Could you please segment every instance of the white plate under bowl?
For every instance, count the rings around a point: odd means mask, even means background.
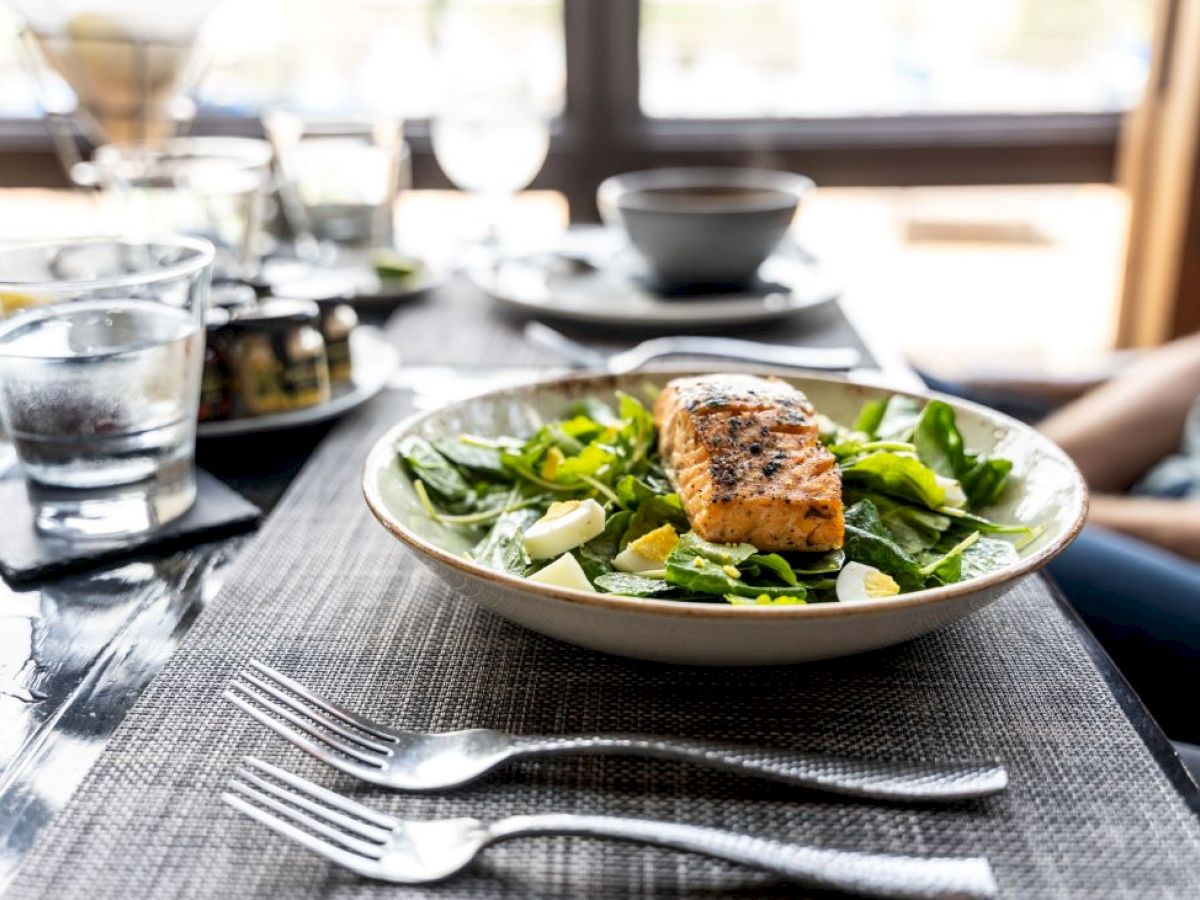
[[[589,395],[612,401],[616,389],[640,395],[648,383],[658,387],[677,375],[703,374],[696,370],[608,376],[598,375],[568,377],[495,391],[411,417],[385,433],[368,453],[363,476],[364,497],[377,519],[456,592],[514,622],[555,638],[611,654],[672,663],[718,665],[782,664],[844,656],[907,641],[960,619],[1003,597],[1023,577],[1042,567],[1067,546],[1081,528],[1086,511],[1086,487],[1077,469],[1061,450],[1029,426],[981,406],[942,396],[955,410],[968,447],[1004,455],[1014,462],[1012,481],[1001,503],[984,512],[999,519],[1040,525],[1044,529],[1012,565],[969,581],[881,600],[772,607],[630,598],[544,586],[486,568],[463,558],[474,539],[428,519],[394,450],[402,437],[415,433],[429,439],[466,432],[487,436],[528,434],[544,422],[564,415],[572,401]],[[786,379],[807,394],[818,410],[841,422],[852,421],[865,401],[901,391],[813,376]]]
[[[600,268],[583,267],[553,254],[535,254],[505,258],[469,269],[468,274],[475,285],[505,307],[527,315],[622,328],[689,329],[771,322],[804,312],[834,301],[839,291],[836,281],[822,264],[782,252],[768,259],[760,269],[758,283],[742,292],[664,295],[651,290],[635,257],[625,252]]]
[[[329,402],[313,407],[257,416],[199,423],[197,433],[199,439],[232,437],[307,426],[337,418],[366,403],[386,386],[398,367],[400,359],[398,350],[388,342],[379,330],[368,326],[360,326],[351,333],[351,345],[354,375],[351,385],[337,388]]]

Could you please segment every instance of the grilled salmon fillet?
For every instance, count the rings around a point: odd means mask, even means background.
[[[720,374],[671,380],[653,406],[661,454],[693,530],[706,540],[723,543],[748,542],[765,551],[823,551],[843,546],[844,524],[840,474],[834,456],[821,445],[815,412],[805,395],[782,381],[737,374]]]

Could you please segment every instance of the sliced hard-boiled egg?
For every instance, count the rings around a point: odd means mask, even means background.
[[[531,559],[544,559],[556,557],[596,537],[604,530],[605,516],[603,508],[593,498],[581,501],[575,500],[553,503],[543,517],[531,525],[526,531],[523,538],[524,549]]]
[[[591,584],[579,563],[570,553],[564,553],[561,557],[527,578],[528,581],[554,586],[591,592],[595,592],[595,588]]]
[[[633,541],[614,557],[613,564],[616,569],[629,573],[635,573],[661,569],[669,555],[678,543],[679,537],[673,526],[668,523],[649,532]]]
[[[945,476],[936,475],[937,484],[944,490],[944,505],[953,508],[960,508],[966,506],[967,498],[959,480]]]
[[[874,567],[857,562],[852,561],[846,563],[836,579],[836,592],[838,600],[842,602],[884,598],[896,595],[900,592],[900,587],[892,577]]]

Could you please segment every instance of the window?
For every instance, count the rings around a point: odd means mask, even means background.
[[[550,112],[562,114],[550,155],[537,185],[566,191],[576,215],[591,215],[595,182],[613,172],[657,164],[757,162],[805,171],[824,184],[934,184],[1110,181],[1121,114],[1138,100],[1146,78],[1154,4],[1151,0],[869,0],[824,3],[795,0],[343,0],[229,0],[210,21],[204,42],[210,65],[197,91],[200,131],[256,130],[258,110],[273,102],[336,105],[352,97],[408,116],[417,184],[446,184],[432,159],[424,123],[452,78],[489,78],[488,54],[472,45],[472,29],[503,48],[508,62],[519,59]],[[0,149],[40,147],[50,156],[26,84],[15,72],[19,57],[12,37],[0,43]],[[0,7],[0,33],[16,30],[15,18]],[[457,56],[440,40],[457,27]],[[13,168],[0,162],[0,181],[10,182]]]
[[[836,3],[805,3],[786,0],[644,0],[640,44],[642,111],[651,118],[765,118],[975,113],[1106,112],[1126,110],[1138,101],[1146,76],[1150,49],[1150,4],[1136,0],[989,0],[967,3],[956,0],[852,0]]]

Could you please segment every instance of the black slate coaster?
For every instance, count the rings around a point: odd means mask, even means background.
[[[6,512],[0,518],[0,572],[10,583],[17,584],[39,580],[68,571],[86,568],[151,549],[164,551],[248,530],[257,526],[263,516],[259,509],[212,475],[197,470],[197,501],[184,516],[159,530],[129,539],[70,542],[42,536],[34,527],[33,511],[22,478],[11,478],[0,482],[0,508]]]

